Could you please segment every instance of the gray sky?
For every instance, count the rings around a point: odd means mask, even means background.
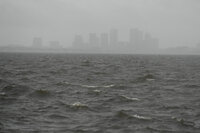
[[[98,33],[110,31],[110,28],[115,28],[119,29],[121,40],[127,40],[129,29],[137,27],[142,30],[150,32],[155,37],[159,38],[161,47],[184,46],[193,46],[198,42],[200,42],[200,0],[0,0],[0,45],[16,44],[31,45],[33,37],[42,36],[44,41],[59,40],[61,44],[66,46],[71,44],[74,34],[83,34],[87,40],[89,31]]]

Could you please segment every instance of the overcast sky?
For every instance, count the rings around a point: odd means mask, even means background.
[[[137,27],[142,30],[149,32],[155,37],[159,38],[160,42],[160,47],[185,46],[193,46],[198,42],[200,42],[200,0],[0,0],[0,45],[16,44],[31,45],[33,37],[42,36],[44,41],[59,40],[63,46],[71,45],[71,43],[75,34],[82,34],[86,40],[89,32],[95,32],[97,33],[106,32],[113,28],[119,29],[120,36],[120,40],[127,40],[129,29]]]

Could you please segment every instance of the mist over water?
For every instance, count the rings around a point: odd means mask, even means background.
[[[200,0],[0,0],[0,133],[134,133],[200,133],[200,68],[200,32],[199,28],[200,20]]]
[[[200,77],[199,73],[200,61],[199,56],[161,56],[129,55],[97,55],[75,54],[6,54],[0,53],[0,132],[5,133],[16,132],[14,133],[41,132],[77,133],[84,132],[107,132],[111,133],[122,132],[139,132],[143,133],[156,132],[167,132],[171,133],[178,132],[198,133],[200,131],[199,98]]]
[[[12,0],[0,0],[0,14],[1,18],[0,27],[0,51],[19,52],[53,52],[98,53],[128,53],[134,54],[138,53],[143,54],[155,53],[164,54],[198,54],[200,50],[199,45],[200,42],[199,37],[200,33],[199,28],[200,18],[199,20],[200,4],[199,0],[175,0],[171,1],[167,0],[120,0],[116,1],[112,0],[85,0],[81,1],[67,0],[28,0],[20,0],[16,1]],[[108,39],[108,44],[115,45],[114,47],[101,47],[97,46],[107,45],[107,37]],[[42,40],[39,44],[43,45],[33,45],[37,39]],[[133,29],[138,30],[137,34],[134,34]],[[118,33],[112,32],[116,30],[118,31]],[[158,45],[160,49],[158,50]]]

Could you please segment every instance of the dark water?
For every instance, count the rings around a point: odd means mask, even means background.
[[[5,133],[130,133],[134,132],[139,133],[200,133],[200,56],[161,56],[127,55],[88,55],[42,54],[2,54],[0,56],[0,132]]]

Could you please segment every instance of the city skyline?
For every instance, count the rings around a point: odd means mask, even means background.
[[[144,32],[137,28],[133,28],[129,29],[128,40],[120,40],[120,32],[116,28],[114,29],[110,29],[110,31],[108,32],[104,32],[99,34],[95,33],[89,33],[87,39],[83,38],[83,36],[79,34],[80,35],[75,35],[74,40],[72,44],[72,48],[82,50],[92,50],[99,49],[103,51],[114,51],[121,52],[119,51],[128,52],[147,52],[149,53],[158,52],[159,46],[159,42],[157,38],[151,36],[151,34],[147,32]]]
[[[75,34],[70,46],[64,45],[59,41],[61,40],[47,40],[43,37],[41,36],[33,37],[31,42],[27,45],[14,44],[5,46],[0,46],[0,52],[4,51],[17,52],[52,52],[73,53],[113,53],[118,54],[122,53],[126,54],[199,54],[200,50],[200,43],[198,43],[193,47],[181,46],[177,46],[165,48],[160,47],[159,39],[151,35],[151,33],[142,30],[138,28],[130,28],[124,32],[123,30],[119,30],[116,28],[111,28],[109,31],[105,32],[106,31],[100,32],[89,32],[86,34]],[[122,38],[120,34],[123,34],[126,33],[126,39]]]
[[[76,33],[85,35],[92,32],[101,33],[114,27],[118,28],[121,33],[120,37],[126,41],[126,31],[131,27],[137,27],[142,30],[146,31],[159,38],[161,48],[165,48],[181,46],[193,47],[200,42],[199,36],[200,34],[199,25],[200,21],[199,17],[200,7],[199,9],[200,3],[198,0],[172,0],[174,1],[164,0],[121,0],[116,1],[110,0],[86,0],[82,1],[66,0],[41,0],[43,1],[35,0],[0,0],[0,13],[1,17],[0,28],[0,46],[7,46],[10,44],[19,44],[27,46],[31,43],[33,37],[41,37],[48,41],[55,40],[59,40],[61,45],[66,47],[70,46],[74,35]]]

